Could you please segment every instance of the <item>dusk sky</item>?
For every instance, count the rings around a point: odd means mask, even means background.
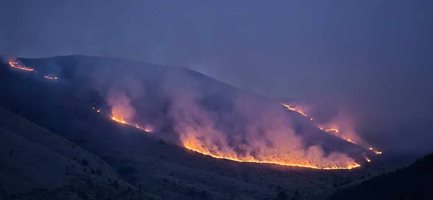
[[[240,88],[271,97],[294,97],[308,100],[326,108],[331,107],[347,110],[356,118],[360,130],[375,144],[400,145],[403,152],[424,153],[433,150],[433,55],[433,0],[406,0],[274,1],[199,1],[111,1],[62,1],[46,0],[42,1],[2,0],[0,4],[0,54],[22,57],[42,57],[77,54],[121,58],[166,65],[190,68]]]

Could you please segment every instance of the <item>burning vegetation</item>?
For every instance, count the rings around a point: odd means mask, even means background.
[[[339,153],[333,153],[327,157],[324,156],[320,147],[311,147],[307,152],[299,154],[295,157],[293,153],[286,154],[278,149],[268,151],[268,149],[259,154],[255,154],[249,153],[245,154],[236,152],[234,149],[220,149],[215,145],[203,143],[201,139],[194,138],[182,140],[184,147],[195,152],[215,158],[220,159],[225,159],[240,162],[268,164],[272,164],[286,166],[328,170],[347,169],[352,169],[362,166],[351,159],[351,158]],[[309,159],[309,157],[318,157],[315,159]]]
[[[186,92],[182,92],[181,94],[173,97],[175,100],[171,108],[171,116],[174,121],[175,130],[179,135],[181,145],[188,149],[198,153],[220,159],[225,159],[240,162],[275,164],[277,165],[329,170],[336,169],[353,169],[361,166],[354,159],[344,153],[336,151],[326,151],[319,145],[306,145],[302,136],[296,133],[283,110],[272,105],[261,106],[259,102],[250,101],[246,98],[241,97],[235,101],[232,112],[224,114],[224,119],[219,118],[217,113],[210,111],[199,103],[198,98],[193,94]],[[222,124],[221,120],[228,121]],[[250,112],[254,109],[254,113]]]
[[[316,125],[320,130],[333,135],[344,140],[353,144],[355,144],[361,146],[377,155],[383,154],[382,153],[382,152],[374,148],[362,141],[352,129],[352,125],[347,125],[347,122],[342,122],[345,120],[335,120],[338,122],[335,122],[330,125],[317,124],[317,122]],[[291,104],[282,103],[282,104],[285,108],[289,110],[297,113],[310,120],[316,122],[305,112],[306,109],[302,109],[302,107],[297,105]],[[365,159],[369,162],[372,161],[369,159]],[[342,131],[341,127],[345,127]]]
[[[31,67],[26,66],[19,61],[18,59],[14,58],[9,58],[8,61],[9,66],[12,68],[23,71],[30,72],[35,72],[35,69]]]
[[[134,127],[143,131],[147,133],[150,133],[154,131],[153,127],[149,125],[142,125],[133,121],[133,120],[135,116],[135,109],[131,106],[130,101],[125,94],[119,92],[115,92],[113,91],[109,94],[108,103],[111,107],[111,111],[110,116],[111,120],[112,120],[118,123]],[[101,110],[100,109],[96,109],[97,113],[101,112]]]
[[[297,133],[287,121],[290,121],[282,108],[276,109],[266,107],[259,111],[260,115],[250,113],[251,110],[257,109],[258,105],[246,103],[242,101],[235,101],[232,112],[225,115],[227,119],[220,119],[217,114],[202,106],[193,92],[181,91],[170,97],[169,117],[165,123],[172,124],[178,139],[177,143],[187,149],[204,155],[219,159],[225,159],[240,162],[259,163],[327,170],[348,169],[353,169],[361,166],[358,161],[346,154],[337,150],[326,151],[319,145],[306,145],[303,137]],[[111,110],[108,115],[114,122],[136,128],[149,133],[154,132],[154,127],[145,123],[136,123],[140,116],[132,104],[130,98],[123,92],[111,90],[108,95],[107,102]],[[285,108],[298,113],[315,125],[322,131],[359,146],[364,144],[346,124],[336,125],[337,123],[330,125],[321,125],[308,115],[306,109],[302,109],[298,106],[283,104]],[[378,154],[382,153],[370,146],[365,149]],[[364,158],[365,162],[371,162],[370,157],[359,155],[360,159]],[[93,108],[97,112],[101,112],[101,109]],[[221,120],[227,120],[224,124]]]
[[[259,110],[260,104],[249,102],[247,97],[240,101],[234,100],[233,110],[218,116],[222,113],[216,113],[203,106],[199,101],[196,92],[172,92],[168,96],[170,103],[165,123],[170,124],[177,139],[176,143],[189,150],[218,159],[225,159],[240,162],[258,163],[329,170],[340,169],[353,169],[361,166],[356,160],[345,153],[338,150],[324,150],[320,144],[306,144],[302,135],[298,134],[290,123],[286,113],[280,106],[277,110],[271,107],[264,107]],[[94,111],[108,117],[114,122],[139,129],[147,133],[154,133],[157,128],[149,123],[140,122],[141,117],[132,104],[130,97],[120,90],[109,90],[106,100],[110,111],[92,106]],[[282,103],[286,109],[297,113],[324,132],[335,136],[353,144],[359,145],[376,154],[383,154],[380,151],[362,142],[351,129],[344,124],[335,123],[329,124],[320,124],[309,115],[308,109],[299,105],[288,104]],[[9,67],[28,72],[36,72],[36,70],[21,63],[16,59],[8,59]],[[60,78],[51,74],[47,74],[42,77],[48,80],[58,80]],[[372,161],[365,155],[359,157],[367,162]]]
[[[36,74],[37,74],[37,71],[32,67],[24,65],[21,61],[16,58],[9,58],[8,60],[8,64],[10,68],[26,72],[32,72]],[[42,76],[45,79],[55,81],[61,79],[57,76],[56,76],[49,74],[47,74]]]

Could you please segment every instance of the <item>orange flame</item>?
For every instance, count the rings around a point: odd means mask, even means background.
[[[26,66],[19,61],[19,60],[14,58],[10,58],[9,60],[8,58],[8,63],[10,67],[16,69],[28,72],[32,72],[36,70],[30,67]]]
[[[122,124],[123,124],[134,127],[148,133],[152,133],[154,131],[153,127],[149,125],[143,126],[137,123],[129,122],[121,115],[112,113],[111,119],[116,122]],[[100,112],[99,108],[96,112]]]
[[[321,130],[325,132],[336,136],[348,142],[359,145],[371,151],[377,155],[381,155],[383,153],[382,152],[372,147],[371,146],[367,148],[368,144],[366,147],[365,143],[362,145],[359,138],[355,135],[350,133],[343,133],[339,127],[335,125],[327,126],[332,128],[326,128],[322,125],[317,125],[317,127]],[[303,109],[299,106],[286,104],[285,103],[281,103],[284,107],[291,111],[296,112],[300,114],[311,121],[315,121],[305,112],[305,109]]]
[[[128,124],[129,126],[129,123],[125,120],[123,116],[116,114],[114,114],[112,113],[111,119],[116,122],[123,124]]]
[[[208,156],[219,159],[224,159],[238,162],[255,163],[268,164],[272,164],[284,166],[298,167],[315,169],[328,170],[349,169],[353,169],[362,166],[352,160],[339,164],[331,163],[323,164],[319,164],[315,162],[304,159],[295,159],[289,156],[275,155],[268,155],[264,158],[260,158],[250,155],[240,155],[234,152],[227,152],[215,150],[215,151],[210,150],[210,148],[206,147],[198,140],[194,138],[190,138],[183,141],[183,146],[187,149]]]
[[[284,103],[282,103],[283,106],[289,110],[297,113],[303,116],[311,121],[313,121],[313,118],[309,117],[306,113],[305,109],[299,106],[286,104]]]
[[[149,125],[144,126],[138,123],[132,121],[135,115],[135,109],[130,105],[130,101],[128,97],[122,93],[117,93],[115,94],[111,94],[109,97],[108,102],[111,106],[111,119],[116,122],[122,124],[128,125],[144,131],[144,132],[149,133],[153,132],[153,127]]]

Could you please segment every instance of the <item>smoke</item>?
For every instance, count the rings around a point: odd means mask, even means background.
[[[134,107],[131,106],[129,98],[122,92],[114,89],[110,89],[108,93],[107,102],[111,107],[111,109],[112,119],[118,121],[122,123],[125,123],[134,119],[136,113]]]
[[[311,145],[307,145],[301,133],[294,131],[295,123],[279,104],[264,101],[252,95],[240,93],[233,96],[219,96],[219,98],[229,101],[229,105],[224,105],[212,95],[208,96],[199,88],[189,86],[198,85],[185,78],[184,85],[179,85],[176,80],[171,79],[172,75],[166,77],[161,91],[166,99],[161,101],[168,102],[168,114],[159,120],[164,120],[166,124],[171,124],[177,143],[181,146],[197,152],[215,157],[245,162],[271,163],[284,165],[331,169],[338,168],[352,168],[358,165],[352,157],[338,150],[324,151],[320,144],[310,141]]]
[[[92,80],[98,88],[99,94],[105,94],[106,102],[111,110],[111,118],[115,121],[142,129],[152,126],[152,135],[177,144],[193,151],[218,158],[223,158],[243,162],[271,163],[283,165],[325,169],[348,169],[359,166],[356,160],[348,154],[351,150],[346,151],[346,147],[340,148],[332,147],[338,139],[331,140],[327,144],[321,137],[320,131],[300,130],[311,125],[309,121],[304,119],[293,120],[293,115],[282,107],[279,103],[234,89],[198,74],[186,72],[181,70],[168,70],[151,90],[145,80],[131,75],[133,70],[125,69],[121,72],[107,76],[100,76],[106,73],[93,73],[100,75],[95,78],[104,80]],[[107,86],[100,87],[108,83],[108,91],[103,91]],[[146,74],[153,73],[149,70],[145,70]],[[327,146],[325,151],[323,145]]]

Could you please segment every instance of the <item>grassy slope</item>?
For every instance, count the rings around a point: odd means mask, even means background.
[[[64,197],[73,199],[102,198],[114,199],[130,197],[151,197],[132,186],[121,180],[115,171],[107,164],[96,156],[84,150],[72,143],[59,136],[52,133],[0,107],[0,197],[7,199],[59,199]],[[133,191],[128,195],[123,195],[127,191]]]

